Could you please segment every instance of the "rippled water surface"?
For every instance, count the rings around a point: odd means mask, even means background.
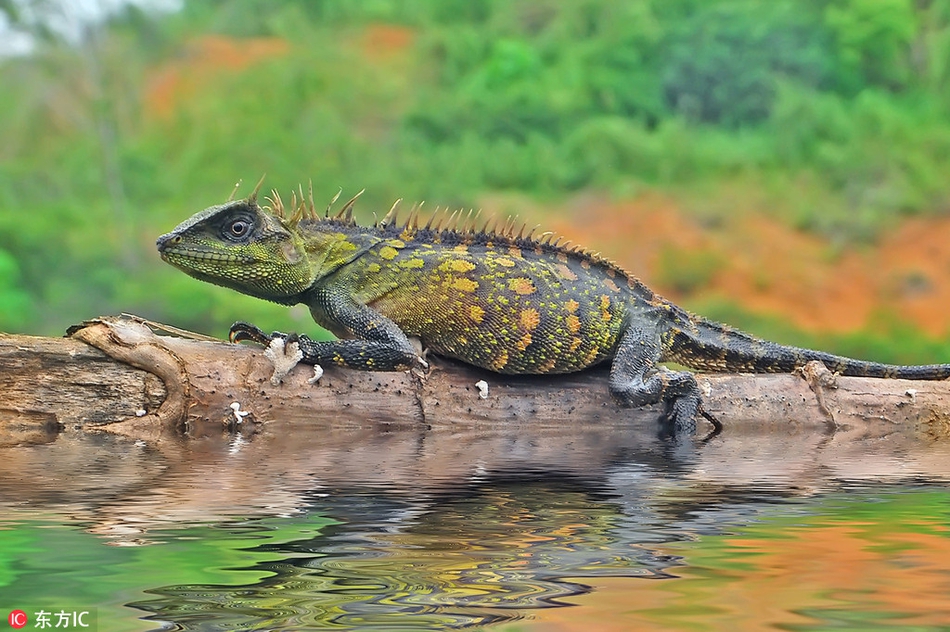
[[[674,442],[620,429],[546,430],[515,428],[505,431],[347,430],[211,437],[150,443],[102,435],[63,435],[47,445],[0,448],[0,609],[93,610],[100,630],[432,630],[468,628],[495,630],[927,630],[950,630],[950,445],[905,436],[857,437],[840,434],[725,434],[705,443],[696,439]]]

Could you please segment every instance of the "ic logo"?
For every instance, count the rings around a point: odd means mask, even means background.
[[[8,620],[10,626],[16,629],[24,628],[28,622],[27,614],[22,610],[14,610],[9,613]]]

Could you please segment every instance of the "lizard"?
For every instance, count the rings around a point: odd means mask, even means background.
[[[402,222],[397,219],[398,200],[384,218],[364,227],[355,221],[352,210],[359,194],[334,213],[316,213],[311,192],[305,204],[302,188],[286,209],[276,190],[264,206],[257,204],[257,188],[250,196],[201,210],[156,241],[162,259],[195,278],[284,305],[307,304],[314,320],[338,338],[320,342],[303,335],[265,332],[250,323],[236,322],[228,333],[231,342],[298,342],[302,362],[318,366],[327,363],[360,370],[390,371],[428,368],[410,339],[419,340],[426,351],[502,374],[564,374],[610,362],[608,390],[624,407],[663,404],[662,424],[673,431],[695,432],[698,417],[708,420],[718,432],[723,426],[703,405],[702,393],[693,371],[672,370],[660,363],[671,362],[701,371],[763,373],[792,372],[815,360],[839,375],[932,380],[950,378],[950,364],[889,365],[771,342],[693,314],[666,299],[611,261],[551,234],[516,228],[514,223],[476,228],[475,221],[441,213],[421,225],[417,208]]]

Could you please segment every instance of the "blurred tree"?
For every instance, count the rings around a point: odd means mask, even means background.
[[[152,247],[155,236],[197,209],[223,199],[238,178],[253,182],[266,171],[269,185],[283,190],[312,178],[317,198],[367,187],[362,209],[386,209],[396,197],[467,206],[500,189],[537,197],[554,207],[565,193],[591,187],[623,196],[649,189],[700,201],[683,212],[735,208],[731,195],[752,195],[774,216],[839,240],[869,239],[903,213],[941,212],[950,199],[950,0],[434,0],[284,0],[186,0],[177,12],[154,13],[150,7],[176,5],[176,0],[93,0],[0,0],[0,16],[38,43],[30,56],[0,58],[0,85],[9,86],[0,102],[0,248],[16,269],[0,293],[35,307],[0,313],[0,327],[49,332],[99,311],[131,310],[197,328],[221,328],[237,315],[288,328],[285,312],[201,285],[160,266]],[[75,18],[78,5],[98,7],[98,21]]]
[[[26,328],[35,316],[33,302],[28,292],[24,290],[18,264],[11,254],[0,248],[0,324],[12,330]]]
[[[669,108],[687,119],[733,127],[758,123],[768,118],[773,109],[778,79],[790,79],[813,88],[822,85],[827,79],[830,63],[827,39],[815,13],[795,2],[777,0],[773,2],[720,2],[700,3],[682,19],[673,24],[664,44],[665,60],[661,72],[664,95]]]
[[[918,29],[918,17],[913,0],[845,0],[839,3],[828,4],[825,14],[825,22],[835,39],[839,69],[838,83],[846,92],[855,93],[866,86],[873,85],[896,91],[907,88],[915,77],[911,63],[912,44]]]

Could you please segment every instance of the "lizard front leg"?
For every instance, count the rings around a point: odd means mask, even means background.
[[[303,334],[275,332],[269,334],[254,325],[238,321],[231,326],[229,336],[231,342],[251,341],[267,346],[275,339],[283,339],[286,345],[296,341],[303,355],[299,362],[312,365],[322,365],[330,363],[353,369],[376,371],[395,371],[427,366],[425,362],[412,351],[408,352],[382,343],[356,339],[328,341],[316,341]]]
[[[240,321],[232,325],[229,337],[232,342],[248,340],[267,345],[276,338],[283,338],[285,343],[296,342],[303,355],[301,362],[314,365],[330,363],[349,368],[362,370],[393,371],[415,368],[426,368],[426,363],[417,354],[406,335],[395,322],[347,296],[325,290],[317,290],[308,302],[316,321],[331,330],[346,335],[348,339],[329,341],[315,341],[305,335],[277,333],[267,334],[255,326]]]
[[[701,392],[693,374],[685,371],[672,371],[662,367],[658,369],[657,364],[661,356],[661,342],[655,331],[631,326],[622,336],[611,367],[609,386],[611,394],[626,406],[633,407],[662,402],[666,405],[664,420],[677,431],[694,432],[696,428],[696,416],[701,415],[712,423],[717,431],[721,430],[721,423],[703,409]]]

